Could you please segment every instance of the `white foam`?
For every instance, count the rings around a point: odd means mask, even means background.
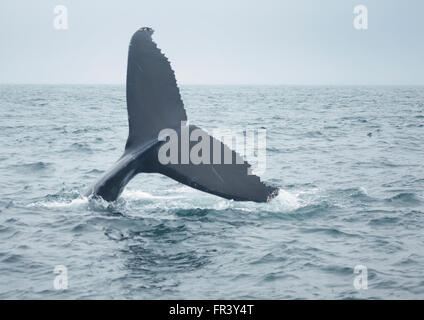
[[[170,189],[170,192],[177,193],[192,193],[196,191],[192,188],[187,186],[180,186],[182,187],[173,188],[175,189]]]
[[[79,197],[70,201],[40,201],[28,204],[27,207],[39,207],[54,208],[67,207],[78,206],[87,204],[89,200],[87,197],[82,197],[84,198]]]
[[[231,207],[235,209],[247,212],[256,213],[259,211],[270,212],[281,212],[281,213],[293,211],[303,206],[304,204],[302,200],[300,199],[299,194],[295,194],[281,189],[280,188],[278,196],[273,199],[267,203],[242,202],[230,201],[228,202]]]
[[[267,203],[242,202],[227,200],[198,191],[186,186],[166,190],[167,195],[154,195],[141,190],[125,189],[122,195],[124,202],[128,201],[145,200],[153,200],[144,205],[145,209],[165,208],[192,209],[192,208],[221,210],[234,209],[246,212],[254,213],[260,210],[268,212],[287,212],[295,210],[305,205],[305,201],[301,197],[307,191],[302,191],[294,193],[279,189],[279,195]],[[91,197],[80,197],[72,200],[54,201],[39,201],[26,205],[32,207],[58,208],[75,207],[85,205],[98,205],[106,207],[111,204],[101,199],[95,199],[94,203],[90,202]]]
[[[139,190],[124,190],[122,197],[126,200],[163,200],[161,201],[153,201],[151,205],[146,204],[146,208],[176,208],[187,209],[194,208],[205,209],[224,210],[231,208],[247,212],[256,212],[259,210],[274,212],[286,212],[295,210],[305,205],[304,201],[300,197],[303,192],[294,193],[283,190],[279,190],[279,195],[273,199],[268,203],[240,202],[219,198],[215,196],[209,195],[185,186],[167,190],[168,195],[153,195],[147,192]]]
[[[300,198],[299,199],[299,194],[293,194],[287,191],[281,189],[280,188],[278,196],[273,200],[279,203],[281,205],[288,208],[288,209],[295,210],[302,206],[302,202]]]
[[[153,195],[149,193],[139,190],[124,190],[121,196],[126,199],[132,200],[151,199],[177,199],[182,197],[180,196],[169,196]]]
[[[218,203],[217,203],[212,207],[216,210],[224,210],[230,207],[233,202],[234,201],[228,200],[221,200],[223,201],[218,201]]]

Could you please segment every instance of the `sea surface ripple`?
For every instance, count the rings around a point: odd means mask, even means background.
[[[223,128],[238,130],[266,128],[267,132],[267,167],[262,179],[281,188],[281,194],[269,204],[243,203],[225,200],[184,186],[166,177],[154,174],[140,174],[130,183],[120,199],[113,203],[84,198],[80,194],[115,162],[123,151],[128,131],[124,85],[1,85],[0,90],[1,119],[0,190],[0,299],[91,299],[114,298],[143,299],[314,299],[389,299],[424,299],[424,87],[190,86],[183,86],[181,91],[190,122],[206,129]],[[368,289],[356,290],[353,284],[356,265],[366,266],[368,271]],[[59,265],[67,266],[68,290],[55,290],[53,283],[56,276],[53,269]]]

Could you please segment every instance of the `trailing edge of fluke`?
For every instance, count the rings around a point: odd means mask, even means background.
[[[228,199],[239,201],[267,202],[278,194],[278,188],[267,186],[257,176],[248,174],[249,164],[242,159],[235,151],[231,151],[226,145],[210,136],[204,131],[193,125],[187,125],[187,131],[200,130],[211,142],[220,146],[220,153],[218,157],[228,151],[236,161],[230,164],[201,163],[197,164],[190,163],[186,164],[162,164],[158,159],[158,151],[165,142],[158,139],[160,131],[169,127],[175,130],[180,138],[182,134],[181,123],[187,121],[187,117],[173,71],[168,60],[163,54],[152,39],[153,30],[149,28],[139,28],[132,37],[129,48],[128,57],[126,91],[127,105],[129,124],[129,133],[124,153],[114,166],[106,173],[86,192],[87,196],[91,195],[101,197],[107,201],[113,201],[117,199],[128,182],[139,173],[159,173],[196,189]],[[190,141],[190,150],[196,142]],[[210,157],[214,156],[212,151]]]

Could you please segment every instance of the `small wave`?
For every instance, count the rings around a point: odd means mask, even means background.
[[[93,152],[93,151],[87,143],[73,143],[67,151],[71,151],[86,152],[90,153]]]
[[[359,237],[359,235],[346,232],[340,230],[336,228],[305,228],[300,230],[304,233],[314,233],[323,234],[335,237]]]
[[[376,226],[382,226],[384,227],[388,225],[398,225],[400,220],[398,217],[383,217],[379,218],[371,219],[368,223],[369,225]]]
[[[316,203],[308,203],[294,211],[294,212],[296,216],[307,217],[311,217],[322,214],[328,213],[328,211],[334,208],[335,208],[335,206],[327,201],[325,201],[321,200],[320,202]]]
[[[9,254],[1,260],[5,264],[9,264],[19,262],[23,259],[23,257],[22,255],[14,254]]]
[[[85,133],[89,132],[89,129],[87,128],[82,128],[84,129],[79,129],[72,131],[72,134],[76,134]]]
[[[265,254],[259,258],[249,263],[252,265],[259,264],[278,263],[280,264],[281,263],[287,260],[287,258],[280,256],[278,256],[272,253],[267,253]]]
[[[317,130],[315,131],[308,131],[305,135],[305,137],[313,138],[318,137],[320,137],[324,134],[321,131]]]
[[[8,227],[6,226],[0,225],[0,234],[3,234],[12,232],[14,230],[10,227]]]
[[[52,165],[53,164],[40,161],[38,162],[27,163],[21,164],[19,164],[12,166],[20,170],[31,171],[40,171],[45,170],[52,167]]]
[[[390,203],[397,204],[401,204],[405,205],[406,204],[410,204],[414,205],[419,204],[422,200],[421,198],[414,193],[403,192],[405,193],[400,193],[392,197],[385,199],[385,201]]]
[[[368,192],[364,187],[361,187],[357,188],[350,188],[344,189],[337,191],[337,193],[350,197],[350,198],[362,201],[372,201],[377,200],[370,196],[369,196]]]
[[[96,174],[101,174],[105,172],[104,170],[94,169],[91,170],[86,173],[89,174],[94,174],[98,175]]]

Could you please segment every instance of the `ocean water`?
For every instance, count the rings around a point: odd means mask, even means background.
[[[0,90],[0,146],[0,299],[88,299],[113,298],[136,299],[245,299],[363,299],[424,298],[424,87],[318,87],[262,86],[183,86],[181,91],[190,122],[206,129],[223,128],[242,130],[249,128],[267,128],[267,168],[262,178],[270,184],[281,187],[280,195],[268,204],[232,202],[192,189],[163,176],[152,174],[141,174],[131,181],[118,201],[110,203],[84,198],[80,194],[115,162],[123,151],[128,129],[124,86],[1,85]],[[54,267],[61,265],[67,268],[68,289],[56,290]],[[360,264],[367,268],[367,289],[356,289],[354,268]]]

